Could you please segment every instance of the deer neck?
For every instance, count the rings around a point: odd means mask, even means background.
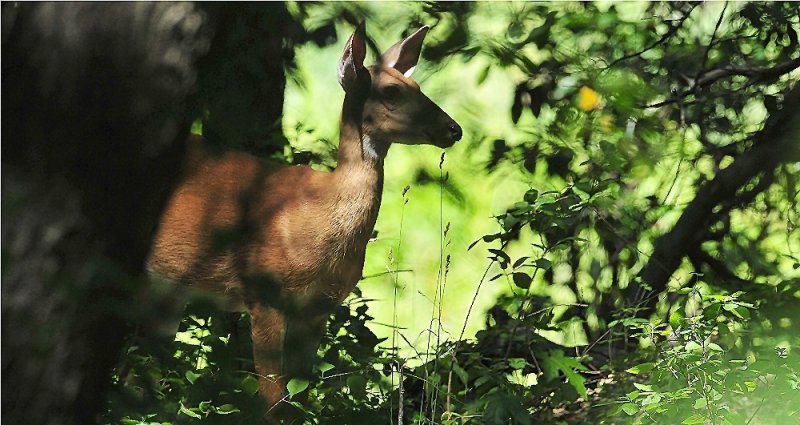
[[[389,144],[370,137],[361,121],[363,103],[346,95],[340,125],[340,137],[337,168],[333,171],[334,182],[338,186],[335,213],[342,218],[341,225],[352,227],[350,236],[359,239],[368,239],[374,227],[381,201],[383,185],[383,162]]]
[[[353,169],[370,168],[382,173],[384,159],[387,153],[389,145],[386,141],[370,136],[368,129],[362,119],[365,98],[356,94],[349,94],[345,96],[340,123],[340,135],[337,170],[348,172]]]

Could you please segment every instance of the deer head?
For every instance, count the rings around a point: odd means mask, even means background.
[[[391,143],[414,144],[429,144],[444,148],[451,146],[462,137],[462,129],[448,114],[421,92],[419,85],[410,77],[419,59],[423,41],[429,29],[426,25],[389,48],[377,63],[368,68],[363,65],[366,50],[365,43],[365,28],[362,22],[348,41],[338,69],[339,81],[346,94],[345,101],[346,108],[350,99],[354,99],[352,117],[359,121],[366,150],[373,149],[376,155],[383,157]]]

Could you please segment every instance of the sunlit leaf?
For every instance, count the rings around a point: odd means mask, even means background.
[[[309,381],[305,379],[297,378],[292,378],[287,384],[287,391],[290,397],[300,393],[309,387]]]
[[[634,415],[639,412],[639,406],[633,403],[624,403],[621,408],[626,414],[630,415]]]
[[[563,373],[567,378],[570,384],[584,399],[588,399],[587,391],[584,384],[585,378],[575,371],[584,371],[588,369],[578,359],[571,357],[566,357],[562,351],[558,350],[552,350],[542,357],[542,367],[546,379],[550,380],[556,378],[559,373]]]
[[[185,373],[186,380],[193,384],[195,383],[195,382],[201,375],[190,370],[187,370]]]
[[[181,402],[179,406],[179,413],[196,419],[201,419],[202,417],[200,414],[188,408]]]
[[[632,374],[639,374],[648,372],[654,368],[656,363],[648,362],[647,363],[643,363],[635,366],[626,370],[628,372]]]
[[[703,415],[696,414],[688,417],[681,422],[684,425],[693,425],[702,424],[706,423],[706,417]]]

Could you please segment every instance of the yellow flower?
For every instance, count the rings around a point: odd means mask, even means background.
[[[586,86],[582,86],[579,90],[578,97],[578,105],[581,110],[587,112],[598,109],[600,106],[600,97],[598,93],[592,89]]]

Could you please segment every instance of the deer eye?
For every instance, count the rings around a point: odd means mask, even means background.
[[[382,91],[382,96],[385,100],[390,101],[394,101],[398,100],[401,94],[401,91],[399,87],[394,85],[386,86]]]

